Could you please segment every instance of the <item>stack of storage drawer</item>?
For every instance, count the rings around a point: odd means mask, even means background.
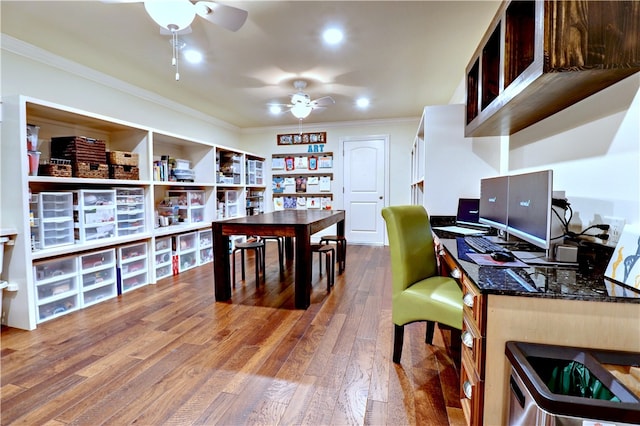
[[[74,204],[75,238],[79,243],[85,243],[100,239],[111,238],[117,236],[116,227],[116,194],[115,190],[79,190],[74,192]]]
[[[202,230],[198,232],[198,265],[213,262],[212,230],[208,229],[206,230]]]
[[[74,232],[73,193],[69,192],[42,192],[33,194],[32,193],[30,201],[31,244],[33,250],[42,249],[71,244],[74,244]]]
[[[156,280],[167,277],[172,275],[172,239],[169,235],[168,237],[156,238],[155,243],[155,276]]]
[[[148,275],[147,252],[147,242],[123,246],[118,248],[118,260],[120,293],[125,293],[145,285],[149,283]]]
[[[117,296],[115,249],[109,249],[83,254],[77,257],[71,256],[42,261],[34,263],[33,270],[36,297],[37,321],[42,322],[100,302]]]
[[[198,237],[196,232],[190,232],[192,233],[181,234],[174,237],[174,245],[173,250],[178,262],[178,272],[181,273],[197,266],[198,264]]]
[[[52,260],[34,263],[33,270],[34,282],[36,291],[35,296],[37,316],[37,321],[42,322],[65,314],[77,310],[80,306],[79,297],[77,261],[75,257],[66,257]]]
[[[145,219],[144,196],[144,188],[116,188],[117,220],[117,236],[126,236],[145,232]]]
[[[189,224],[202,222],[204,221],[205,199],[205,193],[201,190],[173,190],[167,191],[166,195],[171,202],[172,207],[178,206],[178,215],[180,223]]]
[[[82,255],[79,258],[79,262],[81,282],[81,304],[83,308],[117,296],[117,281],[115,248],[105,250]]]

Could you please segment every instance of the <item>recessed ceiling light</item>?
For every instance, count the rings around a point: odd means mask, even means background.
[[[202,62],[203,56],[201,53],[195,50],[190,49],[183,52],[184,57],[189,63],[196,64]]]
[[[282,112],[282,108],[280,106],[276,105],[272,105],[269,107],[269,111],[273,114],[279,114]]]
[[[323,32],[323,38],[326,43],[330,45],[335,45],[340,43],[343,39],[343,35],[342,31],[336,28],[329,28]]]
[[[365,97],[357,99],[356,104],[359,108],[367,108],[370,104],[370,100],[367,98],[363,98]]]

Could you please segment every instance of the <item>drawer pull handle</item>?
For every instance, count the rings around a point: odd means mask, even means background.
[[[453,278],[457,279],[460,278],[461,274],[459,269],[458,268],[454,268],[456,269],[451,270],[450,274]]]
[[[472,385],[469,381],[465,381],[463,384],[463,391],[466,397],[470,400],[472,399]]]
[[[464,332],[463,332],[461,337],[462,341],[463,344],[467,347],[471,349],[473,349],[473,337],[471,333],[467,331],[466,331]]]
[[[473,308],[474,304],[474,295],[470,293],[466,293],[463,298],[463,302],[467,307],[472,308]]]

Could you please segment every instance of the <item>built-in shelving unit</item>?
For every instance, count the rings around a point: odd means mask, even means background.
[[[230,216],[220,213],[220,205],[226,203],[227,211],[235,207],[235,216],[245,216],[245,195],[264,193],[264,158],[250,153],[217,145],[210,141],[196,140],[25,96],[3,97],[3,113],[0,192],[3,211],[1,227],[18,230],[2,276],[19,289],[4,298],[3,323],[16,328],[33,329],[37,324],[133,290],[184,270],[212,261],[210,227],[213,220]],[[131,179],[81,178],[67,175],[45,176],[35,174],[27,153],[27,124],[38,127],[40,162],[51,158],[51,137],[84,136],[104,142],[107,152],[119,151],[138,161],[137,172]],[[91,267],[85,263],[102,258]],[[245,176],[245,162],[251,166]],[[51,272],[58,264],[63,270]]]
[[[333,152],[311,153],[305,152],[303,153],[280,153],[272,155],[272,194],[274,209],[303,209],[307,208],[328,209],[332,208],[333,195],[331,186],[333,181]]]
[[[411,200],[412,204],[422,205],[424,197],[424,189],[425,153],[424,126],[424,116],[421,117],[417,132],[413,144],[411,154]]]
[[[459,104],[425,106],[413,144],[411,156],[411,195],[413,204],[424,205],[431,216],[456,216],[458,198],[479,198],[480,178],[497,175],[499,170],[499,164],[491,164],[483,154],[482,146],[493,146],[495,137],[469,139],[464,136],[464,123],[465,105]],[[460,167],[460,174],[451,171]]]
[[[640,71],[640,27],[638,23],[640,4],[636,1],[617,1],[581,2],[529,0],[525,1],[505,1],[501,6],[467,66],[466,136],[489,136],[513,134],[635,73]]]

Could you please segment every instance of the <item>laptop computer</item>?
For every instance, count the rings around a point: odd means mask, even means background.
[[[458,201],[458,205],[456,217],[456,224],[452,226],[434,227],[434,229],[441,230],[453,233],[464,235],[484,234],[489,230],[489,226],[484,224],[479,223],[479,204],[480,200],[476,198],[460,198]]]

